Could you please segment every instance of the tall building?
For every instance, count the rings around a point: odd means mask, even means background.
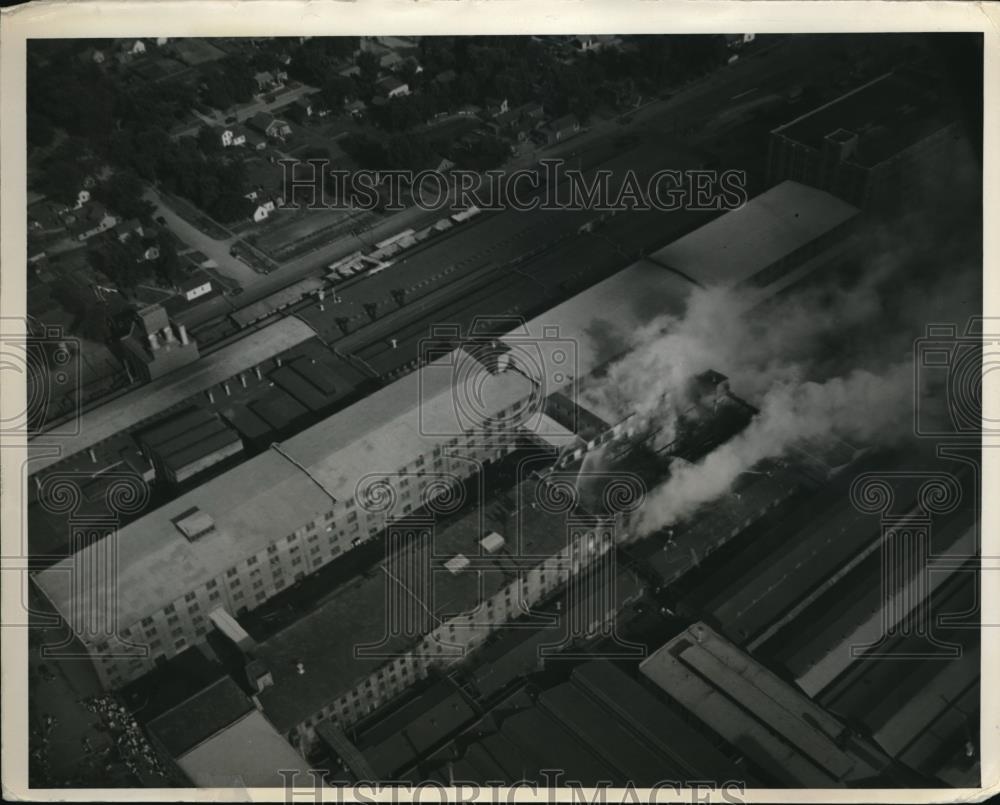
[[[963,142],[961,129],[946,92],[936,89],[929,77],[892,71],[772,131],[768,159],[768,176],[771,183],[789,179],[828,191],[859,208],[900,206],[921,184],[933,182],[935,176],[952,169],[952,159]]]

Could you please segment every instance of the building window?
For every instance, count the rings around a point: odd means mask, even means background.
[[[156,629],[154,628],[147,631],[146,630],[145,636],[150,639],[154,637],[157,633]]]
[[[251,556],[247,561],[247,565],[250,566],[257,564],[258,560],[258,556]]]
[[[282,589],[285,585],[285,584],[284,580],[280,579],[276,579],[274,583],[275,588],[278,590]]]
[[[175,646],[177,650],[183,649],[186,645],[186,641],[183,637],[175,642]]]
[[[184,598],[185,602],[189,602],[194,600],[196,596],[194,592],[190,592],[186,594]]]
[[[182,628],[178,628],[173,630],[172,629],[171,635],[174,637],[178,637],[182,635],[183,635],[183,630]]]
[[[150,647],[152,650],[156,650],[160,648],[162,644],[160,640],[156,639],[158,640],[154,640],[150,643]]]
[[[206,588],[210,590],[216,588],[217,584],[216,580],[212,579],[207,583]]]
[[[147,617],[142,619],[141,624],[143,627],[148,626],[152,624],[153,622],[153,618],[151,617]]]
[[[287,538],[287,542],[290,543],[294,542],[297,538],[297,533],[292,533],[294,534],[290,534]]]
[[[211,601],[215,601],[219,599],[220,595],[221,594],[217,591],[212,591],[214,592],[210,593],[209,598]]]
[[[200,606],[198,602],[195,602],[189,606],[189,613],[193,613],[198,611],[200,610]]]
[[[174,616],[170,616],[167,620],[167,625],[172,625],[178,622],[180,617],[176,615],[172,615]]]
[[[238,600],[242,599],[244,595],[242,591],[238,591],[233,594],[233,598],[234,600]]]
[[[175,607],[173,604],[169,604],[164,610],[165,613],[169,615],[170,614],[174,612],[175,612]]]
[[[227,577],[231,578],[237,575],[237,571],[238,572],[236,568],[230,568],[227,572]]]

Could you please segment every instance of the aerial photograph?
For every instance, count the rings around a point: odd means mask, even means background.
[[[27,275],[25,523],[29,782],[32,789],[256,788],[358,791],[430,787],[706,790],[737,803],[752,789],[975,789],[981,786],[981,434],[990,398],[982,379],[983,345],[999,337],[983,314],[983,34],[973,33],[410,35],[28,40],[26,49]]]

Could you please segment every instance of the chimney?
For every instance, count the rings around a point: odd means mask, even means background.
[[[246,377],[244,373],[240,373],[239,376],[240,382],[243,389],[247,388],[247,382]]]
[[[92,463],[97,463],[97,457],[94,449],[92,447],[88,449],[88,454]]]
[[[185,325],[181,324],[179,327],[179,334],[181,343],[185,345],[189,344],[189,340]]]
[[[152,351],[156,351],[159,347],[159,345],[156,333],[150,333],[148,336],[149,345]]]
[[[254,367],[254,371],[257,379],[260,380],[262,379],[262,373],[259,365]]]
[[[392,338],[391,340],[390,338],[392,348],[397,350],[398,344],[397,340],[396,338]]]
[[[223,383],[223,388],[227,397],[232,395],[231,394],[230,388],[228,382],[224,382],[226,383]]]
[[[208,400],[211,404],[214,404],[214,395],[211,389],[210,389],[206,391],[206,395]]]
[[[282,365],[282,358],[280,357],[276,357],[275,360],[276,366],[280,368]]]
[[[296,670],[299,675],[305,675],[305,665],[300,661],[296,661]]]
[[[163,328],[162,332],[167,343],[176,343],[176,338],[171,327],[169,325]]]

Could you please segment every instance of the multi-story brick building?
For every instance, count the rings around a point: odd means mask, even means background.
[[[430,364],[331,417],[119,529],[86,527],[77,534],[78,551],[34,578],[91,653],[103,684],[114,687],[140,676],[157,664],[205,638],[212,609],[221,608],[237,616],[255,608],[290,584],[378,533],[386,525],[377,507],[357,505],[360,482],[390,478],[390,487],[365,488],[366,493],[393,494],[400,502],[400,517],[421,507],[431,494],[443,494],[481,467],[509,453],[518,443],[517,429],[471,421],[457,413],[454,356]],[[539,406],[538,386],[516,369],[494,372],[485,370],[483,416],[505,421],[522,409]],[[463,352],[458,361],[473,360]]]
[[[964,140],[955,110],[951,106],[947,91],[936,90],[930,77],[893,72],[881,76],[771,131],[767,175],[772,184],[789,179],[828,191],[858,207],[897,207],[922,186],[931,186],[939,175],[952,168],[952,159]]]

